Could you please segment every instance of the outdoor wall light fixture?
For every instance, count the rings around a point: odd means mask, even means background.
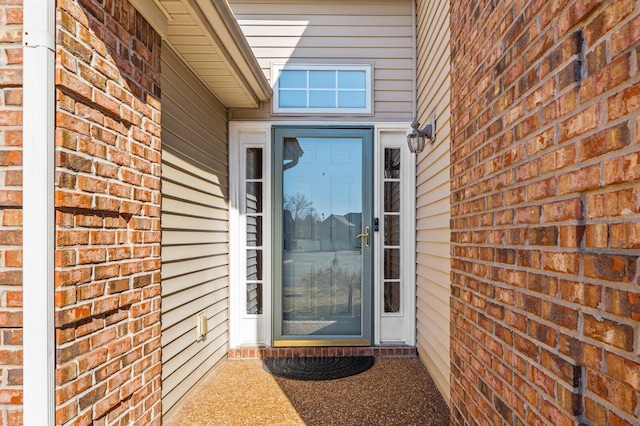
[[[426,125],[423,129],[419,130],[420,124],[415,118],[411,125],[413,129],[407,136],[407,142],[411,153],[419,153],[423,151],[427,139],[432,142],[436,141],[435,140],[435,115],[431,122]]]

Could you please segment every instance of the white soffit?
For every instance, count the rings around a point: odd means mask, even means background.
[[[271,98],[272,90],[241,30],[226,0],[133,0],[132,3],[194,72],[227,108],[258,108],[261,101],[267,101]]]

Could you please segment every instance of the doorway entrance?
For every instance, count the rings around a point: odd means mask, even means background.
[[[276,126],[273,130],[273,202],[272,207],[273,231],[273,346],[338,346],[370,345],[372,332],[373,230],[373,129],[369,127],[335,128]]]

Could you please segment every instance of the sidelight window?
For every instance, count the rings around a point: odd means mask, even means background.
[[[246,222],[246,314],[262,314],[263,310],[263,206],[263,148],[247,148],[245,152],[246,164],[246,175],[245,179],[246,191],[245,210]]]
[[[383,206],[384,221],[383,226],[384,233],[383,244],[383,253],[384,313],[399,313],[401,308],[400,253],[400,225],[401,217],[400,182],[400,148],[384,148],[384,155]]]

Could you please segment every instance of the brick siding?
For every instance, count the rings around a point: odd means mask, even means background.
[[[127,1],[59,0],[57,4],[56,99],[56,250],[55,254],[56,400],[56,423],[61,424],[159,424],[161,412],[160,291],[160,38]]]
[[[0,164],[3,168],[0,172],[0,424],[5,425],[22,423],[22,263],[22,68],[22,7],[20,3],[12,1],[0,1]]]
[[[637,425],[640,413],[640,290],[638,281],[640,238],[640,77],[638,63],[640,48],[640,4],[634,0],[473,1],[453,0],[452,5],[452,152],[451,156],[452,220],[451,376],[453,424],[566,425]]]

